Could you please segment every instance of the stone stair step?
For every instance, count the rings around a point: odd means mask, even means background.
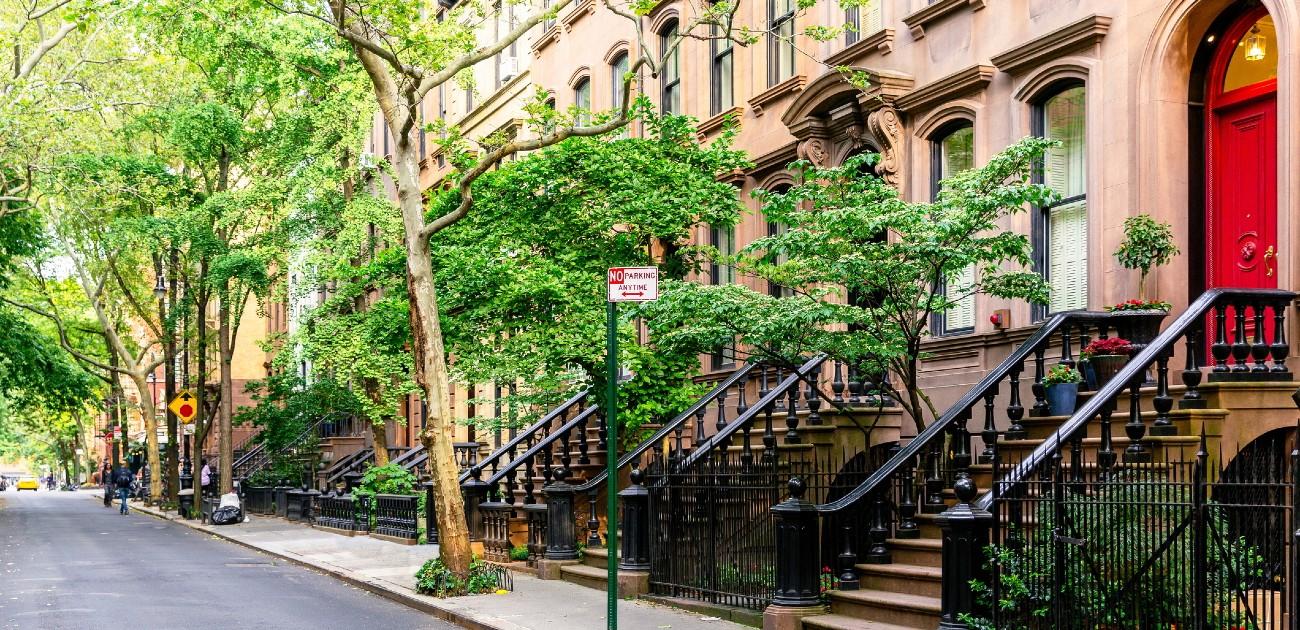
[[[806,617],[801,620],[803,628],[809,628],[823,630],[908,630],[919,627],[895,625],[887,623],[872,621],[840,614],[825,614]],[[925,626],[924,630],[933,630]]]
[[[828,592],[831,613],[873,620],[885,623],[914,628],[937,627],[941,610],[941,602],[939,598],[922,595],[865,589],[854,591],[832,591]]]
[[[861,581],[862,588],[873,590],[922,595],[937,598],[941,596],[941,587],[942,571],[939,567],[895,563],[891,564],[859,564],[855,565]]]
[[[941,566],[942,541],[937,538],[902,539],[891,538],[886,541],[889,546],[893,563],[921,566],[937,567]]]

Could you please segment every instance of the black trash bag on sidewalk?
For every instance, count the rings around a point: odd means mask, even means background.
[[[211,516],[211,522],[216,525],[223,525],[239,523],[243,520],[242,508],[238,496],[233,493],[229,493],[221,497],[220,504],[218,508],[214,510]]]

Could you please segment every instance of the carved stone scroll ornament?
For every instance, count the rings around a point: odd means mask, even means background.
[[[827,168],[829,164],[829,153],[827,149],[825,140],[818,137],[813,137],[801,141],[797,146],[796,150],[798,158],[807,161],[819,168]]]
[[[902,154],[904,138],[903,128],[897,112],[893,107],[885,106],[872,112],[867,119],[868,128],[880,151],[880,160],[876,168],[877,174],[889,184],[897,189],[901,183]]]

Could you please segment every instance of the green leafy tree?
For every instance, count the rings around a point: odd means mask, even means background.
[[[1169,224],[1157,221],[1145,213],[1126,218],[1124,222],[1124,240],[1117,249],[1115,255],[1119,263],[1125,268],[1140,271],[1139,299],[1144,300],[1146,296],[1146,278],[1153,267],[1164,265],[1171,261],[1179,252]]]
[[[1029,238],[1003,228],[1004,219],[1052,198],[1052,191],[1031,181],[1031,169],[1049,142],[1029,137],[993,156],[985,166],[949,177],[933,203],[905,202],[893,187],[865,170],[876,156],[859,156],[833,168],[818,168],[804,161],[793,164],[801,182],[784,193],[758,192],[766,219],[788,226],[788,231],[756,240],[734,257],[717,257],[717,262],[790,289],[789,297],[776,297],[737,285],[706,286],[690,283],[667,283],[659,300],[642,308],[647,322],[661,345],[719,348],[738,341],[743,353],[796,365],[803,353],[822,352],[860,368],[878,382],[884,394],[897,401],[920,431],[938,412],[919,384],[919,369],[931,316],[953,307],[957,301],[978,293],[1045,302],[1048,288],[1039,275],[1025,270],[1031,263]],[[960,274],[973,267],[976,279],[965,285],[955,285]],[[886,384],[881,376],[887,372],[895,377]],[[947,281],[949,291],[936,290]]]

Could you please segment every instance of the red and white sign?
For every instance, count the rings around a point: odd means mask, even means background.
[[[113,430],[113,439],[121,441],[122,436],[122,430],[120,426],[115,426]]]
[[[623,268],[609,268],[608,273],[608,302],[641,302],[657,300],[658,294],[658,271],[656,267],[627,267]]]

